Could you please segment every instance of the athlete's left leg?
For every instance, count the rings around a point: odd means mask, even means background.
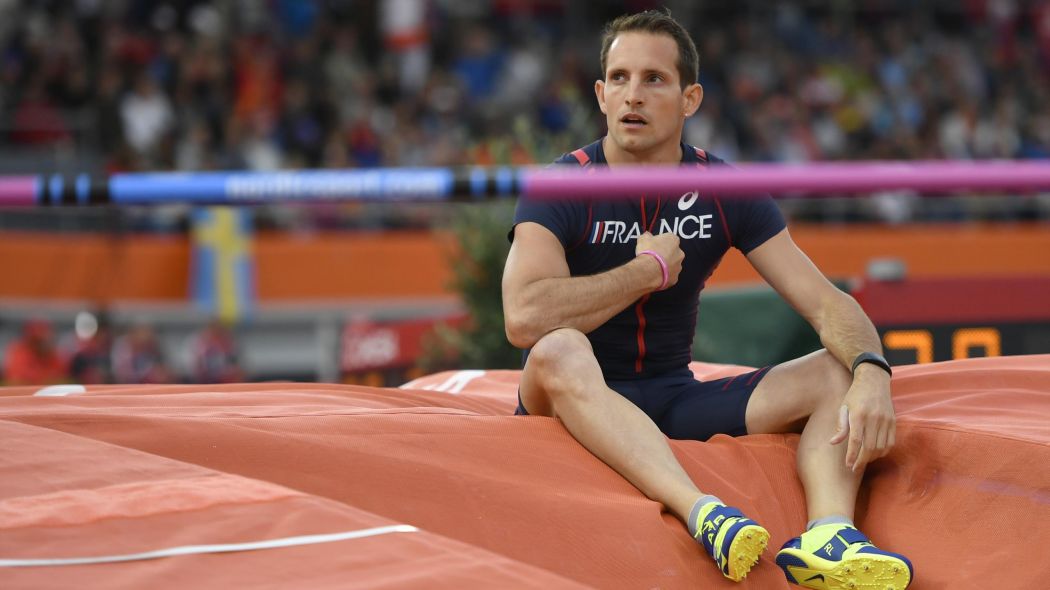
[[[750,398],[745,416],[748,433],[802,432],[797,454],[798,473],[805,489],[810,522],[826,519],[831,522],[817,525],[784,545],[776,559],[789,581],[814,589],[857,589],[902,590],[910,584],[914,574],[911,564],[904,556],[879,549],[852,525],[857,492],[864,468],[853,471],[845,466],[846,442],[834,445],[829,442],[838,427],[839,409],[851,383],[851,375],[829,352],[822,350],[774,367],[759,383]]]
[[[833,446],[829,441],[837,430],[839,410],[852,379],[847,369],[824,349],[773,367],[760,381],[751,396],[745,415],[748,434],[802,432],[797,454],[797,466],[806,494],[809,519],[814,520],[833,515],[841,515],[853,519],[856,496],[863,470],[854,472],[845,467],[846,442]]]

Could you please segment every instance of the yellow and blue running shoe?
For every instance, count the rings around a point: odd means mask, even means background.
[[[866,536],[854,527],[841,524],[829,524],[816,527],[787,542],[776,556],[776,563],[784,572],[788,581],[804,587],[820,590],[903,590],[909,586],[914,574],[911,562],[902,555],[882,550],[874,546]]]
[[[738,509],[726,506],[718,502],[711,502],[701,507],[697,517],[696,537],[703,545],[726,577],[734,581],[742,581],[756,563],[768,544],[769,533],[754,521],[745,517]]]

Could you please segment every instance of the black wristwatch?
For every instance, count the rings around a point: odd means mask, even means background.
[[[852,364],[851,373],[855,373],[858,366],[863,363],[870,363],[878,366],[892,376],[892,370],[890,365],[886,359],[881,355],[873,352],[863,352],[856,357]]]

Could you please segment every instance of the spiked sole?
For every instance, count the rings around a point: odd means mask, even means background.
[[[729,570],[726,576],[733,581],[739,581],[745,578],[751,569],[757,562],[768,544],[769,534],[765,529],[757,525],[748,525],[739,531],[729,547]]]
[[[817,590],[904,590],[910,583],[909,569],[905,563],[895,557],[872,554],[858,554],[839,561],[828,561],[812,554],[793,549],[782,549],[777,556],[777,563],[789,573],[799,585]]]

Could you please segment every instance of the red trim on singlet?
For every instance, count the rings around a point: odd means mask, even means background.
[[[646,319],[643,306],[650,299],[650,294],[645,294],[638,302],[635,307],[636,316],[638,320],[637,338],[638,350],[638,354],[635,365],[635,373],[642,373],[642,364],[646,353],[645,336]],[[645,203],[645,196],[640,197],[640,205],[642,221],[642,226],[647,232],[651,233],[659,216],[659,213],[662,206],[662,198],[658,198],[657,206],[652,221],[648,220]]]
[[[591,162],[590,158],[583,148],[581,148],[572,152],[571,156],[575,157],[579,164],[584,167],[590,164]]]
[[[645,196],[643,195],[640,199],[640,206],[642,218],[642,227],[651,234],[662,206],[662,197],[658,199],[658,203],[651,222],[647,220],[647,215],[645,203]]]
[[[638,355],[636,359],[635,368],[635,373],[641,373],[643,361],[646,353],[644,334],[646,323],[646,319],[643,307],[651,295],[645,294],[638,302],[635,307],[636,315],[638,322],[637,339],[638,351]]]
[[[727,239],[729,247],[733,246],[732,236],[729,229],[726,217],[723,210],[720,200],[715,196],[713,196],[719,215],[721,223]],[[694,147],[695,153],[702,162],[698,162],[698,167],[705,169],[709,162],[708,156],[704,150],[700,148]]]
[[[591,234],[590,233],[593,216],[592,207],[592,203],[588,202],[588,218],[581,237],[576,243],[569,247],[567,251],[571,251],[586,243]],[[570,153],[577,161],[581,167],[588,167],[591,163],[591,159],[582,147]]]
[[[591,235],[591,229],[593,217],[592,203],[588,202],[587,209],[588,213],[587,217],[587,221],[585,225],[581,236],[578,241],[568,248],[567,252],[572,251],[586,243]]]
[[[728,246],[731,247],[733,246],[733,241],[722,206],[719,199],[716,197],[714,197],[714,201],[718,210],[719,214],[726,237],[728,242]]]

